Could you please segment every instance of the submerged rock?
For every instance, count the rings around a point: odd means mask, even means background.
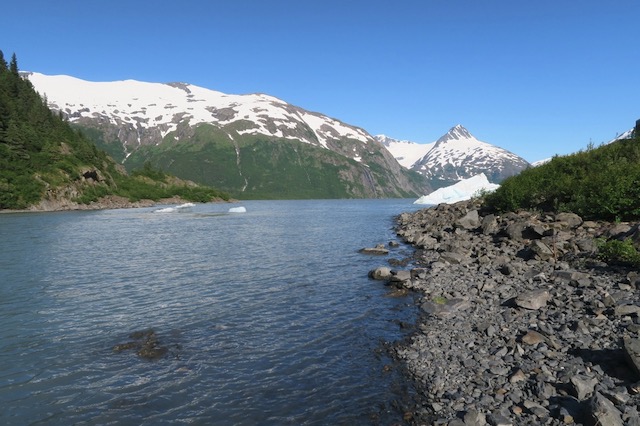
[[[152,329],[147,329],[145,330],[135,331],[130,334],[129,337],[132,341],[116,345],[113,347],[113,351],[117,353],[129,350],[135,350],[137,355],[141,358],[148,360],[156,360],[167,354],[169,350],[166,346],[161,346],[154,330]]]

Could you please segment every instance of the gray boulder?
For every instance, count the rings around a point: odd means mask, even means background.
[[[550,298],[550,293],[546,290],[537,290],[529,292],[523,293],[519,295],[515,298],[515,304],[519,307],[532,310],[536,310],[546,305]]]

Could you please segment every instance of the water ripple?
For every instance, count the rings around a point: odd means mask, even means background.
[[[412,207],[406,200],[338,200],[287,202],[246,202],[244,215],[227,215],[228,205],[197,205],[191,213],[153,214],[153,209],[145,209],[0,216],[0,319],[4,326],[0,333],[0,422],[7,424],[257,424],[348,424],[369,422],[372,414],[395,420],[399,414],[384,408],[397,396],[382,369],[383,360],[374,353],[380,341],[400,337],[391,319],[412,312],[395,309],[405,302],[384,297],[385,288],[366,279],[366,272],[382,260],[356,254],[357,249],[392,238],[391,216]],[[161,344],[170,349],[166,357],[154,362],[142,361],[133,350],[114,353],[113,346],[129,341],[131,331],[153,328]]]

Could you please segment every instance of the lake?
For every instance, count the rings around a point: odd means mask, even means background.
[[[202,204],[187,209],[158,212],[162,207],[98,211],[1,214],[0,224],[0,424],[151,424],[277,425],[288,424],[388,424],[402,419],[402,413],[394,407],[411,391],[396,370],[389,372],[385,344],[404,337],[398,321],[415,321],[413,299],[388,297],[389,288],[366,277],[369,270],[387,263],[388,257],[404,258],[412,251],[403,245],[387,257],[365,256],[357,250],[395,239],[393,216],[418,209],[410,200],[315,200],[311,201],[254,201]],[[134,349],[115,352],[113,346],[135,342],[130,333],[151,328],[166,353],[157,360],[142,359]],[[228,213],[231,207],[245,207],[245,213]]]

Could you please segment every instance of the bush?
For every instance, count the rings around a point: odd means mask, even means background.
[[[630,239],[619,241],[621,240],[610,240],[601,239],[597,240],[598,254],[599,259],[611,264],[625,265],[635,267],[640,267],[640,254],[635,247]]]
[[[616,220],[632,220],[640,218],[640,140],[627,139],[571,155],[553,158],[549,163],[525,170],[518,175],[506,179],[498,190],[484,197],[484,206],[499,211],[512,211],[520,209],[536,209],[555,212],[564,211],[571,211],[587,219]]]

